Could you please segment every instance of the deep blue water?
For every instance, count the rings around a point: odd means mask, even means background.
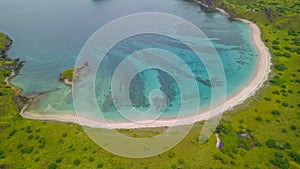
[[[2,0],[0,8],[0,31],[8,34],[15,41],[8,54],[14,58],[19,58],[27,62],[19,75],[12,82],[23,89],[24,95],[31,95],[36,93],[58,89],[42,100],[37,111],[42,114],[49,113],[61,113],[63,110],[68,112],[73,110],[72,99],[69,88],[58,81],[58,75],[67,68],[72,68],[81,49],[90,36],[102,26],[113,20],[126,15],[141,12],[163,12],[179,16],[191,22],[201,29],[213,43],[221,59],[226,73],[227,89],[228,96],[232,95],[243,87],[253,76],[257,60],[257,52],[251,41],[250,29],[246,23],[228,21],[227,18],[219,13],[206,13],[196,4],[188,1],[180,0],[79,0]],[[177,111],[177,107],[179,96],[178,88],[172,78],[162,72],[155,70],[150,70],[142,73],[137,77],[133,81],[135,85],[131,87],[131,98],[136,107],[146,107],[150,103],[146,98],[152,88],[159,87],[163,87],[165,92],[170,99],[168,100],[169,110]],[[199,88],[202,92],[201,99],[203,100],[201,108],[206,108],[210,99],[210,88],[198,82]],[[110,102],[104,100],[102,95],[105,90],[102,90],[98,96],[98,103],[103,111],[108,112],[114,112],[114,107],[110,105],[104,105],[103,102]],[[143,37],[134,47],[123,45],[123,54],[129,51],[135,47],[140,48],[152,44],[147,44],[147,37]],[[189,54],[185,53],[190,67],[196,72],[201,69],[201,63],[195,62]],[[166,46],[165,48],[175,52],[181,47],[171,46]],[[113,119],[117,119],[120,117],[113,113],[108,113],[108,118]],[[107,69],[112,68],[116,61],[112,60],[108,62]],[[165,116],[171,116],[174,114],[166,112]],[[145,90],[135,90],[142,87]],[[156,78],[149,78],[149,76],[156,76]],[[98,78],[99,82],[104,79]]]

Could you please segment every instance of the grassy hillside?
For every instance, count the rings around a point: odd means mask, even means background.
[[[215,5],[228,11],[234,17],[244,18],[252,21],[259,25],[262,31],[262,37],[272,54],[273,70],[269,81],[254,100],[242,106],[242,110],[238,111],[234,111],[235,115],[228,115],[229,123],[233,126],[234,130],[240,130],[245,129],[249,130],[262,145],[257,152],[252,150],[243,158],[237,161],[242,164],[251,161],[259,166],[263,166],[263,164],[269,163],[280,168],[300,168],[299,164],[300,144],[299,131],[300,121],[300,70],[299,66],[300,60],[300,55],[300,3],[295,1],[267,1],[225,0],[227,1],[218,0]],[[293,157],[294,153],[298,154],[297,158]]]
[[[218,128],[221,138],[225,145],[222,150],[215,148],[215,137],[211,137],[205,144],[196,143],[201,129],[201,123],[197,123],[187,137],[178,145],[174,149],[159,156],[143,159],[129,159],[116,156],[105,151],[94,144],[82,130],[80,126],[68,123],[46,122],[23,119],[19,114],[15,102],[19,102],[14,95],[14,91],[7,87],[4,82],[4,78],[8,76],[10,72],[0,64],[0,92],[5,94],[0,94],[0,168],[120,168],[163,168],[246,168],[300,168],[300,137],[300,90],[299,85],[300,81],[299,54],[300,44],[299,5],[294,1],[283,1],[279,0],[273,1],[235,0],[218,0],[215,5],[227,9],[233,16],[248,19],[257,23],[262,30],[262,37],[272,52],[273,60],[273,71],[271,79],[257,95],[235,110],[227,113],[223,118],[223,122]],[[146,136],[155,133],[156,129],[147,129],[147,131],[139,130],[123,130],[124,133],[135,136]],[[238,138],[236,132],[251,132],[252,138]]]

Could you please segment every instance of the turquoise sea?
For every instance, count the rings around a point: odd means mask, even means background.
[[[43,92],[52,91],[41,100],[36,110],[39,114],[54,114],[74,112],[72,97],[69,87],[58,81],[59,74],[68,68],[73,68],[80,51],[84,44],[92,34],[104,25],[120,17],[140,12],[161,12],[175,15],[183,18],[194,24],[203,31],[213,44],[219,55],[225,71],[228,97],[239,91],[251,79],[254,74],[257,63],[257,52],[251,41],[251,30],[247,24],[236,21],[230,21],[222,14],[215,12],[206,12],[197,4],[191,1],[179,0],[74,0],[26,0],[2,0],[0,8],[0,31],[8,34],[14,41],[9,53],[10,57],[27,61],[19,76],[13,79],[13,83],[23,89],[23,94],[27,96]],[[207,79],[207,75],[202,63],[198,61],[180,45],[175,42],[167,43],[165,39],[161,39],[154,36],[145,35],[131,38],[119,44],[116,48],[112,49],[109,57],[98,70],[96,81],[96,97],[99,108],[105,113],[105,117],[110,120],[123,120],[112,103],[109,96],[109,86],[105,82],[111,80],[106,74],[112,74],[121,58],[126,56],[138,49],[143,49],[149,47],[156,47],[176,53],[184,55],[184,60],[197,76]],[[162,117],[173,117],[180,108],[180,90],[174,79],[164,72],[152,69],[144,71],[134,78],[131,84],[129,93],[132,104],[139,110],[147,109],[149,105],[148,94],[154,89],[159,88],[164,91],[167,98],[167,107]],[[201,109],[208,108],[211,97],[211,87],[198,80],[197,84],[201,94]]]

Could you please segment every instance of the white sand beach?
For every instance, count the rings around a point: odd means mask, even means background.
[[[261,33],[259,27],[255,24],[249,21],[242,19],[236,19],[246,23],[251,27],[252,33],[252,40],[259,54],[258,63],[256,71],[252,79],[249,83],[244,86],[244,88],[234,95],[226,100],[223,105],[218,106],[214,107],[210,110],[199,112],[198,113],[196,118],[188,116],[178,119],[171,119],[156,120],[149,122],[141,122],[137,123],[125,122],[113,122],[103,121],[92,118],[82,116],[78,117],[76,114],[69,112],[65,112],[65,114],[61,114],[45,115],[37,114],[31,111],[26,111],[27,107],[25,106],[21,112],[21,115],[26,118],[38,120],[56,121],[63,122],[70,122],[79,124],[84,126],[88,126],[93,128],[124,129],[142,128],[181,125],[191,124],[195,122],[200,121],[206,120],[220,114],[224,111],[232,109],[233,107],[243,103],[246,99],[254,95],[258,89],[262,87],[263,83],[268,79],[268,75],[270,71],[271,61],[271,56],[268,49],[265,45],[261,39]],[[217,9],[222,13],[229,16],[223,9]]]

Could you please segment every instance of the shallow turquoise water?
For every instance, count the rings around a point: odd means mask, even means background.
[[[218,13],[205,13],[197,4],[181,0],[125,0],[121,1],[113,0],[53,0],[49,1],[31,0],[26,1],[18,0],[13,1],[7,0],[2,0],[0,8],[0,31],[7,33],[14,39],[14,43],[9,52],[10,56],[14,58],[20,58],[27,62],[20,73],[12,82],[24,90],[24,95],[30,95],[42,92],[55,90],[42,100],[37,111],[42,114],[49,113],[58,113],[73,110],[72,97],[68,87],[58,82],[58,75],[67,68],[74,67],[76,59],[83,45],[92,34],[102,26],[107,23],[122,16],[139,12],[163,12],[173,14],[188,20],[200,28],[211,40],[220,56],[222,62],[225,69],[227,84],[227,92],[228,96],[232,95],[243,87],[251,78],[254,72],[257,60],[257,52],[251,41],[250,29],[246,23],[228,21],[226,17]],[[146,85],[145,90],[133,92],[131,99],[140,101],[142,97],[145,101],[141,103],[136,103],[137,107],[147,106],[148,100],[144,98],[150,92],[152,88],[156,88],[160,85],[158,80],[150,80],[157,79],[150,76],[159,76],[166,81],[165,88],[166,88],[175,82],[165,74],[150,70],[142,75],[134,84]],[[179,92],[176,86],[172,88],[176,95],[170,91],[167,95],[173,97],[169,103],[168,111],[163,114],[168,117],[173,116],[178,108]],[[210,88],[198,82],[201,93],[201,108],[207,108],[210,98]],[[113,120],[122,118],[114,113],[114,108],[110,106],[106,107],[102,106],[103,98],[99,94],[98,99],[98,103],[104,112],[109,112],[106,117]],[[196,71],[201,69],[201,63],[194,62],[190,54],[185,53],[188,64],[190,68]],[[178,48],[170,46],[165,47],[174,52],[178,51]],[[135,47],[142,47],[150,44],[137,43]],[[127,46],[123,53],[130,51],[131,47]],[[112,61],[110,64],[116,63]]]

